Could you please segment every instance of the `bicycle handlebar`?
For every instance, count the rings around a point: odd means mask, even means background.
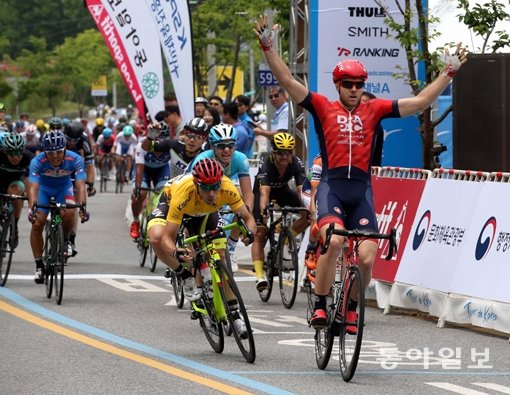
[[[214,229],[209,230],[204,233],[186,238],[182,241],[185,245],[194,243],[200,240],[209,240],[213,237],[218,237],[224,235],[225,231],[233,229],[238,227],[241,229],[241,233],[246,237],[249,237],[251,243],[253,242],[254,236],[252,232],[248,228],[245,222],[241,217],[240,214],[236,214],[237,217],[236,221],[226,225],[220,226]]]
[[[385,260],[390,260],[393,256],[397,248],[396,237],[396,231],[394,228],[387,234],[383,234],[364,230],[356,229],[352,230],[340,229],[334,229],[334,223],[331,223],[328,228],[326,234],[326,239],[323,246],[321,250],[321,254],[325,254],[329,246],[330,241],[333,234],[346,237],[357,238],[384,239],[389,240],[389,250]]]
[[[24,195],[22,196],[23,195],[8,194],[0,193],[0,199],[9,200],[28,200],[28,197]]]

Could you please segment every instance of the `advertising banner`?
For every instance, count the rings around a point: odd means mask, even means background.
[[[164,110],[163,89],[162,62],[160,47],[153,44],[159,40],[154,25],[146,23],[150,16],[145,3],[134,0],[86,0],[87,7],[104,38],[129,92],[140,113],[145,114],[149,112],[153,118],[158,111]]]
[[[465,237],[465,246],[462,251],[449,292],[488,300],[505,302],[510,303],[510,287],[508,283],[510,276],[510,213],[506,207],[510,199],[510,189],[508,183],[499,183],[485,182],[478,199],[478,203],[473,213],[470,227],[471,231]]]
[[[372,176],[372,181],[375,209],[379,227],[379,232],[388,234],[393,227],[397,232],[397,240],[399,247],[395,256],[389,261],[384,260],[388,252],[388,240],[380,240],[373,271],[373,279],[389,282],[393,282],[401,260],[402,255],[408,239],[416,214],[425,185],[426,179],[410,179]]]
[[[145,0],[146,5],[154,23],[161,46],[164,54],[176,97],[179,105],[180,114],[182,118],[186,122],[194,117],[194,101],[193,52],[191,26],[188,4],[187,0],[177,0],[163,1]]]
[[[462,251],[471,232],[481,232],[470,228],[473,214],[483,183],[431,178],[427,180],[413,226],[404,251],[396,276],[395,281],[443,292],[449,292],[452,281],[457,269]]]

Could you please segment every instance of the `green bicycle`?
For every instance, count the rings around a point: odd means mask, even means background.
[[[244,235],[253,240],[253,235],[239,216],[236,222],[213,229],[199,235],[178,239],[176,244],[178,248],[193,244],[195,253],[193,264],[196,276],[200,271],[199,269],[205,261],[210,269],[211,280],[203,282],[203,290],[201,299],[191,303],[193,317],[198,318],[203,331],[209,343],[215,352],[222,353],[224,346],[224,325],[228,323],[239,349],[247,362],[254,363],[256,356],[255,343],[249,319],[241,294],[230,269],[217,250],[227,250],[226,231],[239,227]],[[240,318],[246,330],[237,330],[234,322]]]

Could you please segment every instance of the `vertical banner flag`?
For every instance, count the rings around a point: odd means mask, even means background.
[[[162,60],[160,48],[154,44],[157,40],[157,33],[154,25],[146,22],[150,18],[148,10],[144,3],[136,0],[85,0],[88,9],[96,23],[106,42],[123,79],[133,100],[142,116],[148,112],[153,119],[158,111],[164,110]]]
[[[178,103],[182,119],[187,122],[194,117],[194,90],[193,67],[193,53],[191,29],[190,16],[187,0],[170,0],[164,1],[144,0],[154,21],[154,24],[159,34],[159,38],[167,64]]]

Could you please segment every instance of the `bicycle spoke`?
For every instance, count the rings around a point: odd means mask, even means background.
[[[224,346],[224,338],[222,324],[215,319],[213,300],[205,296],[193,306],[194,309],[197,305],[203,311],[195,310],[198,315],[201,327],[210,345],[216,353],[222,353]]]

